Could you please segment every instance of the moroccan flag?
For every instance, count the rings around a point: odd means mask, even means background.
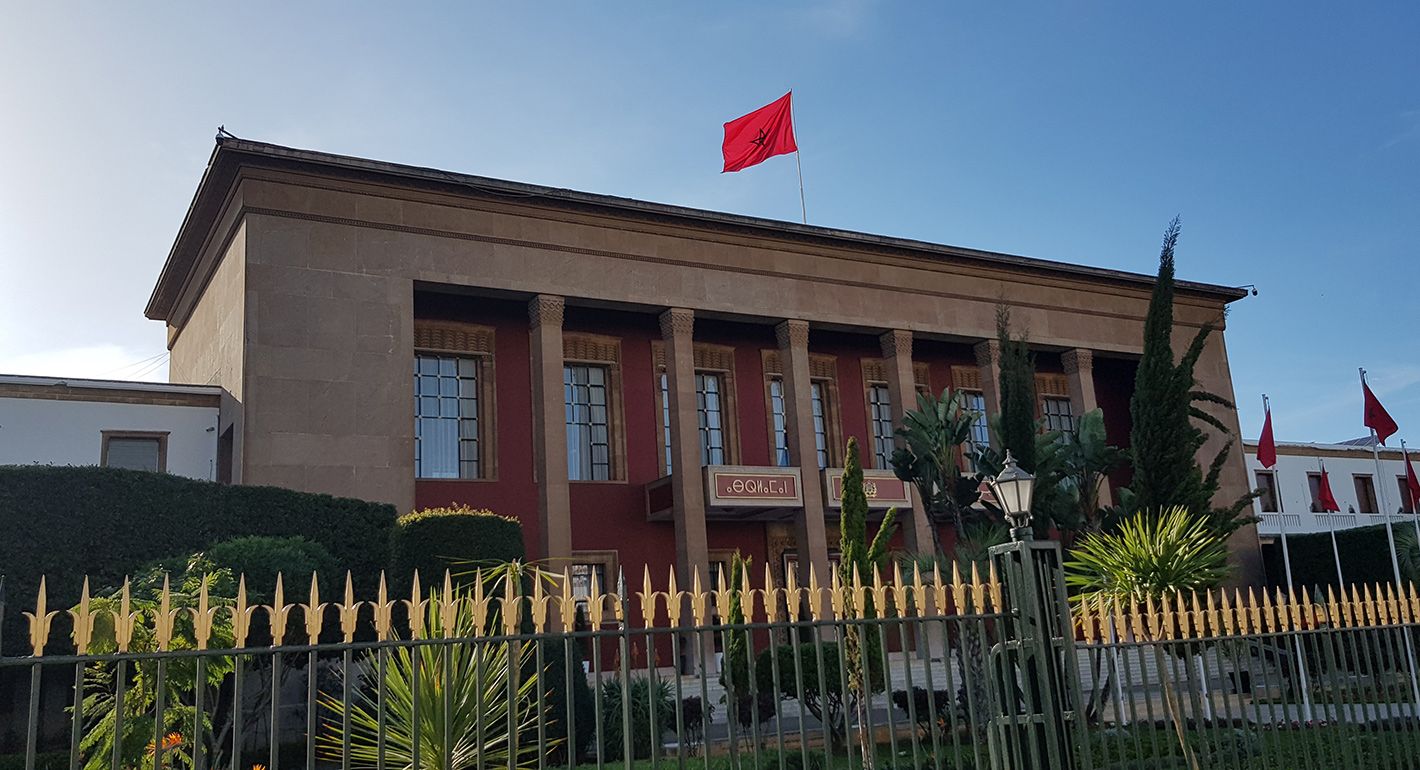
[[[1277,458],[1270,409],[1266,411],[1265,419],[1258,445],[1257,458],[1262,467],[1270,469],[1276,464]]]
[[[757,164],[773,156],[797,152],[792,122],[791,91],[779,99],[748,114],[724,124],[724,139],[722,148],[724,160],[723,172],[734,172]]]
[[[1416,472],[1413,466],[1410,462],[1407,454],[1405,455],[1406,477],[1406,486],[1410,502],[1410,506],[1411,510],[1420,513],[1420,478],[1417,478]]]
[[[1375,431],[1380,442],[1383,446],[1387,438],[1397,432],[1398,426],[1381,404],[1363,379],[1362,383],[1364,400],[1363,424]]]
[[[1339,512],[1340,510],[1330,486],[1328,474],[1323,466],[1321,473],[1317,497],[1317,501],[1320,505],[1323,512]]]

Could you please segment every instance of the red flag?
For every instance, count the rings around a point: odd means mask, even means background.
[[[1269,407],[1266,412],[1264,424],[1258,444],[1257,458],[1262,467],[1270,469],[1276,464],[1277,458],[1270,409]]]
[[[1323,466],[1321,472],[1317,500],[1323,512],[1339,512],[1340,510],[1330,486],[1328,474]]]
[[[1379,441],[1383,446],[1387,438],[1397,432],[1398,426],[1381,404],[1363,378],[1362,382],[1364,401],[1363,424],[1375,431]]]
[[[797,151],[792,122],[791,91],[779,99],[748,114],[724,124],[724,139],[723,144],[724,172],[734,172],[757,164],[774,156]]]
[[[1418,479],[1413,465],[1409,462],[1408,453],[1405,455],[1406,477],[1406,486],[1410,502],[1410,507],[1413,512],[1420,513],[1420,479]]]

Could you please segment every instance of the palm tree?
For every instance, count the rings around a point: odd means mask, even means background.
[[[979,476],[962,474],[963,449],[970,442],[972,426],[979,414],[966,408],[964,394],[948,388],[939,397],[918,393],[917,409],[904,413],[903,422],[896,432],[906,445],[895,450],[891,459],[892,468],[899,479],[914,485],[930,521],[951,518],[959,539],[964,535],[963,520],[967,511],[978,499]],[[937,552],[946,553],[939,538]]]

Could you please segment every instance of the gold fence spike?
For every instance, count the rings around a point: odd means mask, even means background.
[[[1090,605],[1097,597],[1088,597],[1080,601],[1075,615],[1082,638],[1086,644],[1092,644],[1095,640],[1095,624]]]
[[[519,581],[516,572],[510,572],[504,575],[504,593],[501,611],[504,633],[510,636],[516,634],[520,630],[523,607]],[[455,598],[455,611],[457,614],[457,605],[459,600]],[[455,616],[454,623],[456,627],[457,618]],[[451,587],[448,592],[452,593]]]
[[[413,574],[410,599],[403,601],[406,606],[411,639],[422,639],[425,633],[427,604],[428,600],[423,598],[419,575],[416,568]]]
[[[1372,595],[1370,584],[1363,584],[1362,597],[1362,609],[1365,619],[1366,626],[1375,626],[1377,619],[1376,609]]]
[[[529,611],[535,633],[543,634],[547,627],[550,600],[545,591],[544,582],[545,573],[540,570],[535,570],[533,580],[533,594],[530,600]]]
[[[589,595],[587,601],[587,618],[593,629],[600,629],[603,623],[605,597],[602,592],[602,587],[595,571],[589,571]]]
[[[804,604],[804,593],[798,584],[797,569],[786,570],[785,579],[785,584],[783,592],[785,606],[789,609],[789,620],[796,620],[801,618],[801,609]]]
[[[1176,617],[1175,604],[1165,596],[1159,600],[1160,618],[1160,628],[1165,639],[1170,640],[1180,639],[1179,628],[1180,619]],[[1173,596],[1177,597],[1176,591]]]
[[[825,608],[823,598],[822,587],[819,582],[817,572],[812,562],[809,562],[809,580],[808,587],[809,605],[811,616],[814,621],[819,621],[825,618]]]
[[[955,606],[955,613],[959,615],[970,614],[968,609],[966,588],[963,582],[959,562],[953,559],[952,568],[952,573],[951,588],[952,596]]]
[[[49,635],[53,619],[59,612],[48,610],[46,577],[42,575],[37,594],[37,598],[34,613],[24,612],[29,621],[29,634],[34,657],[41,657]]]
[[[983,614],[987,612],[986,601],[986,587],[981,578],[979,566],[976,562],[972,562],[970,568],[970,575],[972,602],[973,612],[979,614]]]
[[[860,619],[865,617],[866,600],[868,591],[865,587],[863,576],[858,565],[854,565],[852,572],[852,582],[850,590],[850,603],[846,603],[846,608],[851,619]]]
[[[1250,627],[1254,633],[1260,633],[1264,630],[1262,607],[1258,602],[1255,590],[1249,586],[1247,597],[1248,616]],[[1268,617],[1268,626],[1271,621]]]
[[[268,608],[272,637],[272,646],[277,647],[283,644],[290,613],[294,606],[285,603],[283,579],[282,574],[278,571],[277,575],[273,603]]]
[[[990,609],[995,612],[999,612],[1003,609],[1002,586],[998,576],[997,568],[994,559],[988,563],[988,588],[991,605]]]
[[[564,631],[569,631],[575,628],[577,611],[576,602],[572,592],[572,581],[570,566],[564,566],[560,587],[559,608],[561,624]]]
[[[1376,597],[1378,608],[1378,615],[1382,625],[1391,625],[1392,620],[1393,598],[1390,584],[1386,584],[1384,587],[1378,584]]]
[[[1117,597],[1110,599],[1111,611],[1111,616],[1117,639],[1124,637],[1137,638],[1138,636],[1137,632],[1130,628],[1128,624],[1128,620],[1123,607]]]
[[[345,643],[351,643],[357,628],[359,612],[359,608],[362,603],[355,601],[353,587],[353,578],[351,572],[347,570],[343,603],[338,606],[341,630]]]
[[[1278,629],[1282,632],[1289,632],[1293,631],[1291,616],[1289,612],[1285,596],[1280,586],[1275,589],[1276,596],[1275,603],[1275,607],[1278,617]]]
[[[77,654],[86,655],[93,638],[95,622],[97,615],[92,611],[90,606],[91,600],[89,579],[86,575],[82,585],[80,601],[76,608],[68,611],[73,623],[72,635]]]
[[[141,613],[132,610],[131,585],[130,579],[126,576],[120,594],[120,606],[118,611],[113,613],[114,617],[114,632],[117,651],[121,653],[128,652]]]
[[[239,584],[235,603],[231,609],[234,641],[234,647],[239,648],[245,648],[252,618],[255,608],[248,605],[244,573],[239,578]]]
[[[1228,597],[1228,593],[1226,589],[1221,589],[1220,593],[1221,613],[1222,625],[1227,635],[1234,635],[1236,631],[1235,618],[1232,605]]]
[[[1344,627],[1344,619],[1341,614],[1340,606],[1332,586],[1328,585],[1326,593],[1326,609],[1329,624],[1336,628],[1340,628]]]
[[[876,613],[881,617],[887,614],[889,605],[888,600],[888,587],[883,580],[881,572],[877,567],[871,567],[872,583],[870,588]],[[866,609],[866,603],[862,606]]]
[[[394,604],[388,597],[387,585],[385,572],[381,570],[379,577],[376,602],[372,606],[374,623],[379,641],[388,641],[392,636],[393,630],[392,615]]]
[[[680,626],[683,604],[686,599],[684,592],[678,590],[675,567],[673,565],[668,568],[667,611],[669,627],[674,628]]]
[[[741,579],[739,588],[742,613],[747,622],[754,622],[756,614],[755,603],[755,593],[751,586],[748,564],[745,564],[746,568],[741,570]],[[728,607],[728,603],[724,606]]]
[[[480,568],[476,568],[473,583],[472,595],[467,599],[470,606],[473,631],[474,635],[481,635],[485,633],[488,627],[488,618],[492,599],[488,594],[488,586]],[[442,593],[441,602],[446,601],[453,594],[451,580],[446,580],[447,589]],[[455,613],[440,611],[441,626],[444,618],[450,616]],[[447,630],[444,638],[449,638]]]
[[[892,580],[890,588],[892,595],[893,605],[897,617],[909,618],[917,616],[917,602],[911,585],[904,581],[900,562],[894,561],[892,565]],[[915,568],[914,575],[918,572]]]
[[[1221,623],[1221,617],[1218,611],[1214,590],[1206,590],[1204,599],[1206,603],[1206,613],[1208,626],[1210,630],[1210,635],[1215,636],[1219,636],[1223,635],[1223,631]]]
[[[189,610],[193,619],[194,640],[196,649],[201,650],[207,650],[215,620],[217,609],[211,606],[209,586],[211,579],[211,574],[204,574],[200,582],[198,601],[198,607]]]
[[[654,627],[656,611],[656,593],[653,588],[651,577],[649,573],[649,565],[643,565],[643,589],[637,594],[641,611],[642,625],[646,628]]]
[[[831,620],[842,620],[847,619],[846,596],[847,589],[843,586],[842,576],[836,571],[831,574],[830,600]]]
[[[708,595],[702,588],[700,570],[698,566],[692,569],[690,599],[692,622],[695,626],[703,626],[707,624],[709,618]]]
[[[948,611],[948,585],[944,582],[940,564],[937,560],[934,560],[933,565],[932,589],[935,602],[935,613],[939,615],[946,615]]]
[[[774,623],[779,623],[784,621],[785,596],[783,590],[775,586],[773,574],[767,559],[764,564],[763,593],[763,599],[767,622]]]
[[[1406,589],[1406,595],[1401,602],[1406,609],[1406,622],[1409,624],[1420,622],[1420,596],[1417,596],[1416,585],[1412,582],[1407,584]]]
[[[305,631],[310,644],[317,644],[323,627],[325,610],[328,605],[320,601],[317,573],[312,572],[310,590],[309,603],[302,606]]]
[[[1263,619],[1267,633],[1275,633],[1277,629],[1276,621],[1273,604],[1269,593],[1264,589],[1262,592],[1262,601]]]
[[[1176,606],[1176,617],[1175,622],[1178,628],[1178,637],[1182,639],[1189,639],[1194,638],[1191,612],[1186,603],[1182,591],[1175,592]]]
[[[1204,605],[1196,589],[1190,589],[1189,603],[1192,609],[1192,620],[1195,631],[1197,637],[1204,638],[1210,636],[1207,624],[1207,617]]]

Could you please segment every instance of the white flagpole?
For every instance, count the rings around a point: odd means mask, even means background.
[[[1374,428],[1371,428],[1373,458],[1375,463],[1377,483],[1381,488],[1378,492],[1379,504],[1385,523],[1394,575],[1396,591],[1401,591],[1404,584],[1400,571],[1392,524],[1384,491],[1385,485],[1378,480],[1384,476],[1379,456],[1379,437]],[[1420,677],[1417,677],[1416,661],[1410,632],[1402,634],[1404,640],[1412,687],[1412,692],[1417,709],[1420,709]],[[1364,393],[1366,384],[1364,368],[1359,368]]]
[[[1403,462],[1402,474],[1406,484],[1405,491],[1406,500],[1412,508],[1412,522],[1416,534],[1417,544],[1420,544],[1420,500],[1416,500],[1411,497],[1408,484],[1410,465],[1405,439],[1401,439],[1401,443]]]
[[[1284,564],[1284,573],[1289,599],[1296,596],[1293,581],[1292,570],[1287,540],[1287,532],[1285,520],[1285,506],[1278,482],[1278,475],[1274,465],[1268,469],[1271,473],[1273,493],[1277,503],[1277,512]],[[1308,723],[1313,719],[1309,680],[1300,635],[1294,638],[1295,652],[1302,696],[1303,717]],[[1263,395],[1265,419],[1270,419],[1270,402],[1266,394]],[[1302,600],[1307,600],[1305,592]],[[1275,431],[1273,440],[1275,448]]]
[[[801,152],[798,148],[799,140],[798,128],[794,116],[792,90],[790,88],[790,111],[791,125],[794,131],[796,148],[795,153],[801,203],[802,222],[806,225],[807,221],[806,205],[804,191],[801,157]]]
[[[1338,579],[1338,589],[1344,591],[1346,585],[1341,562],[1339,555],[1339,549],[1336,537],[1335,521],[1333,512],[1327,511],[1321,511],[1327,518],[1329,532],[1334,556]],[[1326,479],[1324,463],[1319,457],[1318,462],[1319,470],[1322,475],[1322,479]]]

